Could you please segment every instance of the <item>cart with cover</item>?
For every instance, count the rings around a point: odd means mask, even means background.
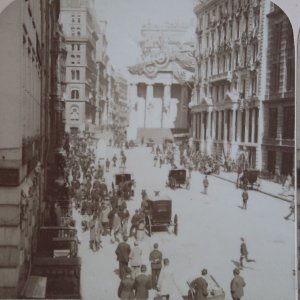
[[[187,171],[184,169],[171,169],[169,172],[168,179],[166,185],[170,187],[172,189],[183,187],[187,189],[189,189],[190,184],[189,179],[189,178],[187,175]]]
[[[254,188],[258,189],[260,185],[259,180],[259,170],[253,169],[246,169],[239,175],[238,180],[238,187],[246,189],[254,189]]]
[[[174,215],[174,219],[172,221],[172,201],[170,197],[166,196],[161,196],[157,195],[153,199],[149,200],[149,210],[145,217],[145,227],[150,237],[152,234],[152,232],[166,229],[170,232],[172,230],[176,236],[178,233],[178,218],[177,214]]]

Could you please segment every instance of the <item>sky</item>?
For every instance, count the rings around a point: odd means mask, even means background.
[[[127,71],[127,66],[133,65],[138,62],[140,55],[140,51],[138,44],[140,40],[140,32],[142,25],[149,23],[154,24],[162,24],[166,22],[172,23],[176,22],[188,24],[196,20],[193,11],[194,6],[197,1],[193,0],[96,0],[95,3],[98,20],[107,20],[107,25],[106,34],[108,42],[108,53],[112,66],[117,70],[126,75]]]

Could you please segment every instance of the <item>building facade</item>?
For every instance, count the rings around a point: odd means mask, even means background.
[[[264,118],[265,122],[263,143],[262,147],[263,163],[262,169],[269,173],[271,177],[282,175],[294,175],[294,169],[295,139],[294,135],[295,115],[295,54],[293,30],[289,20],[285,14],[279,7],[272,3],[270,11],[268,15],[268,43],[266,95],[264,103]]]
[[[191,86],[193,82],[194,69],[195,67],[193,54],[194,46],[193,38],[189,33],[190,26],[175,24],[166,24],[161,26],[149,25],[143,27],[141,33],[142,38],[140,44],[142,55],[141,62],[128,68],[131,75],[129,91],[129,98],[131,110],[128,138],[133,140],[137,138],[142,139],[138,132],[143,132],[145,140],[147,137],[147,132],[159,136],[165,131],[160,129],[169,129],[173,128],[182,129],[188,131],[189,125],[189,113],[188,106],[191,95]],[[153,136],[147,138],[155,138]]]
[[[119,128],[123,130],[127,130],[126,129],[129,125],[129,116],[128,95],[128,83],[127,81],[122,74],[118,73],[117,72],[116,77],[117,94],[116,109],[116,123]]]
[[[232,0],[228,1],[214,0],[209,0],[200,2],[194,9],[198,22],[196,30],[197,40],[196,61],[197,61],[194,92],[191,105],[192,121],[192,136],[196,147],[203,153],[220,156],[242,162],[248,167],[261,168],[262,164],[261,146],[263,131],[263,124],[262,101],[265,97],[266,57],[265,51],[267,44],[266,32],[267,20],[266,15],[270,8],[269,1]]]
[[[57,78],[50,76],[55,72],[51,69],[56,65],[58,54],[52,43],[56,36],[59,11],[59,1],[44,0],[40,1],[31,0],[27,1],[21,1],[15,0],[0,15],[0,37],[4,42],[0,48],[0,59],[1,63],[0,76],[1,80],[0,127],[0,235],[0,298],[15,298],[19,296],[29,273],[32,257],[36,251],[37,233],[43,212],[42,205],[45,195],[49,153],[53,148],[51,144],[53,140],[49,138],[52,134],[52,129],[50,117],[50,108],[52,104],[51,86]]]
[[[95,127],[96,110],[96,87],[97,75],[96,52],[96,43],[98,39],[99,28],[94,13],[94,0],[74,0],[70,1],[66,0],[61,0],[60,20],[63,26],[63,30],[65,35],[67,51],[66,76],[65,114],[65,129],[67,132],[88,131],[93,131]]]

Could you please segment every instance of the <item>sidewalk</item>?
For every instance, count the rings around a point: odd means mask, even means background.
[[[283,188],[281,184],[276,183],[267,180],[261,179],[261,185],[258,191],[259,192],[263,193],[268,195],[285,201],[290,202],[294,200],[294,187],[291,187],[290,191],[283,191]],[[214,174],[213,176],[214,176],[223,180],[225,180],[234,184],[236,184],[237,176],[238,175],[234,172],[227,172],[221,171],[219,175]]]

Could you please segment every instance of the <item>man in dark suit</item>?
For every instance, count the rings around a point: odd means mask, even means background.
[[[119,243],[119,244],[115,252],[117,256],[117,260],[119,261],[119,275],[120,279],[123,279],[127,268],[128,267],[129,257],[131,250],[130,246],[127,242],[128,239],[127,236],[124,236],[123,238],[123,242]]]
[[[126,269],[125,278],[121,280],[118,290],[118,297],[122,300],[133,300],[135,299],[134,294],[134,284],[135,282],[131,275],[131,270],[129,267]]]
[[[199,300],[207,299],[208,293],[208,289],[207,291],[208,285],[208,284],[204,278],[202,276],[203,276],[207,275],[207,270],[205,269],[203,269],[201,274],[203,275],[193,280],[190,285],[193,290],[194,294],[194,298],[192,299]]]
[[[149,256],[149,259],[151,263],[152,277],[152,286],[155,290],[157,286],[157,283],[162,266],[162,255],[161,251],[158,250],[158,245],[156,242],[154,245],[154,250],[152,250]]]
[[[146,265],[142,265],[141,268],[141,274],[136,277],[135,280],[134,289],[135,287],[135,294],[136,300],[147,300],[149,296],[149,290],[150,290],[152,286],[151,277],[145,274],[146,272]]]

